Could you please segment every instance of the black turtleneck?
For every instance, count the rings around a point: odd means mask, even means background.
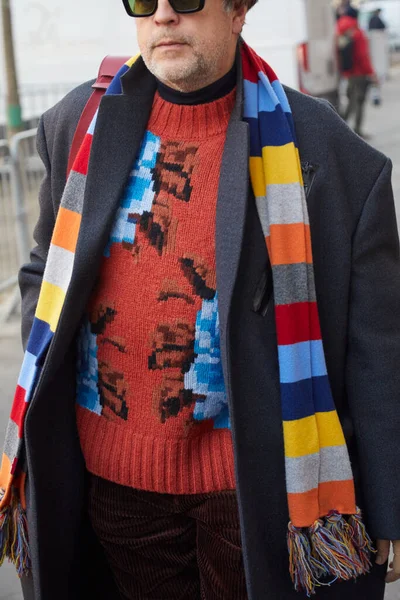
[[[158,92],[162,99],[173,104],[186,105],[197,105],[212,102],[221,98],[227,95],[235,88],[237,81],[236,62],[229,72],[217,81],[201,89],[191,92],[183,92],[175,90],[158,80],[157,85]]]

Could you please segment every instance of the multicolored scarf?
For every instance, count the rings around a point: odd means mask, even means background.
[[[284,91],[275,74],[244,42],[241,47],[244,84],[244,117],[250,128],[250,174],[258,211],[272,266],[283,420],[287,492],[290,519],[288,534],[290,571],[296,590],[314,593],[316,587],[340,579],[347,580],[369,571],[372,546],[356,506],[353,479],[347,448],[330,389],[323,348],[315,291],[309,221],[291,109]],[[97,118],[96,114],[85,137],[68,179],[55,225],[34,320],[18,383],[7,432],[0,476],[0,562],[7,556],[15,563],[19,574],[28,572],[30,564],[26,527],[23,465],[21,463],[24,421],[28,405],[35,392],[43,363],[56,330],[71,279],[81,220],[85,186],[93,137]],[[135,56],[121,68],[108,89],[107,94],[122,94],[120,77],[137,61]]]

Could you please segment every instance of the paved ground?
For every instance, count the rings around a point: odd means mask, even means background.
[[[394,174],[393,178],[398,218],[400,223],[400,112],[399,108],[400,86],[400,68],[392,75],[392,80],[387,83],[384,90],[384,101],[381,108],[368,107],[365,131],[371,135],[370,143],[378,148],[390,157],[394,164]],[[15,320],[6,326],[2,326],[0,332],[0,448],[2,445],[2,441],[9,413],[13,391],[22,355],[19,339],[19,322]],[[7,564],[0,571],[0,600],[23,600],[19,590],[19,584],[12,567]],[[388,587],[387,594],[385,600],[400,600],[400,583]]]

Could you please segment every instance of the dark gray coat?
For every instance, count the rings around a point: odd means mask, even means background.
[[[398,237],[390,179],[391,162],[356,136],[327,104],[287,89],[293,112],[307,189],[318,300],[327,365],[335,402],[342,422],[352,458],[358,493],[372,537],[400,538],[400,366],[400,270]],[[74,336],[94,282],[118,202],[144,133],[155,88],[155,80],[140,63],[124,77],[124,95],[103,97],[94,141],[73,276],[56,335],[53,340],[37,390],[27,413],[25,433],[28,466],[29,526],[35,595],[30,580],[25,581],[26,597],[41,600],[109,600],[118,597],[106,583],[107,570],[84,513],[85,471],[77,433],[74,408],[75,384]],[[238,101],[229,127],[223,159],[217,208],[216,247],[223,367],[232,420],[245,566],[250,600],[297,600],[289,579],[286,544],[287,512],[277,354],[271,279],[262,277],[268,268],[268,257],[249,182],[248,168],[249,136],[247,124],[241,121],[242,90],[239,84]],[[37,301],[52,232],[63,191],[69,148],[79,116],[91,91],[89,83],[79,87],[43,116],[38,133],[38,148],[47,171],[40,194],[41,215],[35,233],[37,246],[32,252],[31,263],[21,268],[20,279],[23,302],[23,339],[26,344]],[[358,582],[333,586],[318,593],[316,598],[354,598],[355,591],[362,600],[383,598],[383,568],[375,567],[372,574]]]

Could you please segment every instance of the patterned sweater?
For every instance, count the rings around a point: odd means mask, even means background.
[[[217,194],[221,161],[228,123],[235,99],[235,90],[223,97],[209,103],[193,106],[170,103],[156,94],[146,134],[120,203],[108,244],[105,249],[97,285],[91,296],[78,341],[77,424],[87,469],[94,474],[123,485],[163,493],[188,494],[234,489],[235,485],[231,431],[221,363],[215,254],[215,227]]]

